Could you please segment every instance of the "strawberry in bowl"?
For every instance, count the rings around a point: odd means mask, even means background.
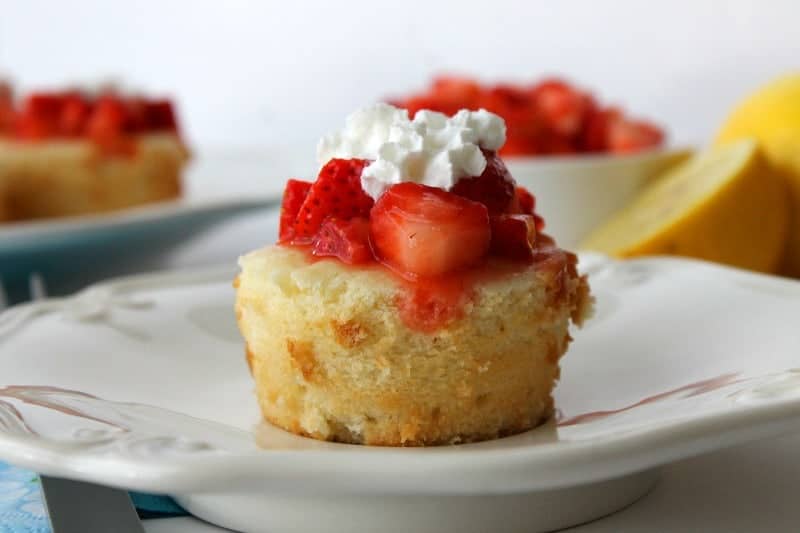
[[[350,115],[343,130],[323,138],[318,147],[319,173],[315,181],[288,180],[285,190],[277,244],[247,254],[240,259],[241,271],[237,278],[236,314],[264,420],[295,433],[325,440],[374,445],[417,446],[485,440],[534,428],[553,414],[552,390],[559,373],[559,360],[568,347],[570,323],[581,324],[592,306],[586,278],[578,273],[576,256],[557,247],[546,233],[532,193],[517,184],[498,153],[506,139],[503,119],[484,110],[456,112],[452,117],[424,110],[411,119],[406,111],[380,103]]]
[[[485,109],[502,117],[507,124],[507,140],[498,151],[519,184],[536,191],[544,199],[539,209],[548,222],[549,231],[565,246],[575,246],[594,228],[629,203],[653,176],[684,160],[689,153],[685,150],[671,150],[665,147],[664,129],[650,121],[630,116],[620,107],[603,103],[595,95],[562,79],[550,78],[528,84],[485,84],[466,77],[443,76],[435,79],[427,89],[404,98],[392,98],[393,104],[408,110],[411,117],[422,109],[434,109],[450,116],[462,109]]]

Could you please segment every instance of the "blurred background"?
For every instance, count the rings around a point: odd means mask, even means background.
[[[165,1],[109,2],[101,0],[43,1],[0,0],[0,72],[15,80],[21,89],[63,86],[67,83],[116,79],[134,87],[175,96],[187,138],[194,147],[237,148],[279,144],[304,147],[310,158],[319,135],[340,127],[343,117],[358,106],[391,95],[402,95],[425,86],[433,74],[444,72],[464,73],[486,79],[531,82],[551,73],[561,75],[638,115],[649,117],[664,125],[675,143],[706,143],[735,101],[760,84],[796,66],[800,35],[796,30],[798,8],[795,0],[674,0],[670,2],[642,2],[634,0],[541,2],[508,0],[444,2],[420,0],[386,3],[353,0],[323,1]]]
[[[315,178],[317,139],[342,127],[346,115],[364,105],[425,91],[435,75],[462,75],[490,85],[504,81],[528,87],[554,75],[658,128],[657,140],[626,151],[595,149],[590,157],[518,157],[508,165],[518,182],[537,195],[536,209],[562,245],[626,257],[659,254],[685,255],[768,273],[800,277],[800,45],[798,0],[677,0],[654,2],[635,0],[490,0],[374,2],[355,0],[317,1],[103,0],[0,0],[0,80],[12,82],[16,100],[0,90],[0,307],[47,295],[67,294],[108,277],[153,270],[228,265],[233,273],[238,255],[276,241],[281,194],[287,177]],[[119,181],[137,191],[139,181],[161,182],[139,172],[143,152],[107,151],[108,130],[95,137],[93,120],[108,110],[93,100],[79,130],[31,139],[19,134],[18,123],[48,123],[31,104],[35,92],[111,83],[173,103],[178,119],[166,125],[175,166],[166,173],[175,190],[148,198],[116,198],[116,204],[92,205],[93,186],[109,176],[92,174],[78,157],[49,165],[47,148],[67,139],[77,145],[99,147],[104,163],[119,170]],[[153,131],[129,131],[127,123],[112,130],[111,141],[140,141]],[[732,519],[762,519],[749,505],[771,493],[756,490]],[[54,173],[65,198],[79,198],[59,211],[38,201],[58,200]],[[75,168],[86,171],[88,187],[72,187]],[[794,78],[761,91],[771,80],[794,71]],[[714,475],[703,474],[684,486],[700,486]],[[3,122],[4,103],[15,120]],[[719,472],[730,474],[727,461],[720,461]],[[708,496],[730,497],[722,491],[707,490]],[[10,477],[0,462],[0,482]],[[645,127],[623,122],[623,131]],[[735,507],[720,505],[720,517]],[[636,202],[652,189],[649,202]]]

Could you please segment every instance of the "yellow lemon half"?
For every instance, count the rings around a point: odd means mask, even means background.
[[[758,141],[769,163],[790,184],[792,220],[790,225],[789,236],[784,273],[800,277],[800,71],[780,78],[762,87],[739,104],[723,125],[716,140],[718,146],[745,138],[753,138]]]
[[[644,255],[683,255],[764,272],[775,272],[781,264],[788,225],[788,203],[785,184],[765,163],[754,141],[746,140],[699,153],[658,178],[627,207],[587,237],[581,247],[619,257],[630,257]]]

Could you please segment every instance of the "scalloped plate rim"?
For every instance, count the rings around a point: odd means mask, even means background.
[[[230,210],[244,210],[278,206],[280,199],[275,196],[265,196],[261,198],[236,197],[220,199],[199,199],[183,198],[127,208],[111,212],[41,220],[0,223],[0,251],[7,247],[15,246],[18,240],[71,234],[86,231],[109,229],[115,227],[150,222],[181,215],[207,213]]]
[[[411,492],[438,493],[512,492],[574,486],[660,466],[676,460],[720,448],[791,431],[790,423],[800,421],[800,402],[799,398],[779,399],[760,405],[744,407],[698,418],[683,419],[654,429],[632,431],[590,440],[541,444],[509,450],[459,447],[456,454],[443,447],[422,449],[372,448],[366,454],[363,447],[342,445],[342,451],[287,450],[199,457],[170,458],[169,462],[151,461],[149,470],[134,472],[149,463],[127,458],[66,456],[44,444],[0,432],[0,457],[39,472],[145,491],[177,493],[229,490],[278,481],[303,485],[314,483],[337,485],[336,477],[353,471],[353,465],[341,460],[357,456],[359,478],[350,487],[381,489],[399,493]],[[106,287],[122,291],[173,286],[178,283],[229,281],[235,270],[231,265],[207,269],[142,274],[109,280],[89,287],[85,291]],[[800,290],[800,282],[699,261],[668,257],[651,257],[620,262],[592,254],[581,258],[589,260],[589,266],[652,264],[663,268],[683,267],[708,269],[761,285]],[[479,488],[460,483],[469,477],[492,476],[500,468],[507,473],[513,469],[514,478]],[[288,460],[303,457],[302,469]],[[48,300],[24,305],[29,308],[46,305]],[[386,483],[386,476],[392,476],[391,488]],[[452,476],[442,483],[438,476]],[[202,463],[206,468],[196,469]]]

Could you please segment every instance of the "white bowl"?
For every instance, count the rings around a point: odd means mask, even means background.
[[[555,238],[562,247],[573,248],[593,229],[631,201],[649,180],[667,168],[687,158],[690,153],[687,149],[655,150],[631,155],[598,155],[554,157],[506,157],[504,161],[517,182],[530,190],[537,198],[537,212],[545,218],[547,232]]]

